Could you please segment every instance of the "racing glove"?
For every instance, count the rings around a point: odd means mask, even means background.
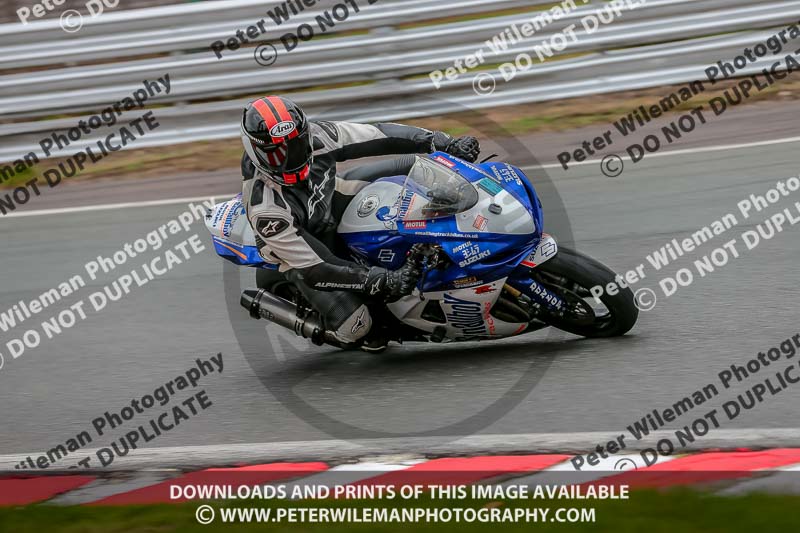
[[[402,297],[412,293],[421,275],[420,267],[416,263],[409,261],[404,264],[399,270],[392,271],[379,267],[373,267],[369,269],[364,292],[371,296],[382,296],[388,301],[395,301]]]
[[[469,136],[455,138],[448,144],[444,151],[449,154],[472,163],[476,161],[480,153],[480,143],[475,137]]]

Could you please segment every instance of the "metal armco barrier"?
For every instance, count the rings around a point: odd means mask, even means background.
[[[529,5],[529,2],[456,0],[449,2],[422,0],[379,2],[347,19],[336,31],[371,30],[367,33],[304,41],[288,54],[275,39],[314,17],[336,2],[320,2],[314,12],[302,13],[276,28],[265,12],[274,6],[248,0],[227,0],[105,14],[76,39],[62,38],[47,20],[39,28],[22,30],[15,25],[0,26],[0,41],[6,43],[10,35],[58,39],[55,45],[41,41],[0,47],[0,69],[52,64],[54,68],[0,76],[0,115],[15,121],[0,126],[0,161],[13,160],[36,149],[39,137],[74,126],[81,117],[38,120],[59,113],[90,113],[125,97],[144,80],[170,74],[171,93],[158,95],[151,102],[166,106],[155,108],[162,127],[134,146],[145,147],[237,136],[237,116],[248,95],[270,92],[288,93],[318,117],[360,120],[397,120],[468,109],[477,109],[678,83],[704,78],[703,70],[720,59],[731,60],[746,47],[765,39],[781,27],[800,20],[800,0],[756,3],[739,0],[650,0],[590,34],[581,29],[580,20],[608,5],[601,1],[582,6],[528,38],[487,59],[487,66],[513,60],[521,52],[533,53],[533,47],[577,23],[577,41],[560,54],[581,55],[538,64],[506,83],[495,69],[486,69],[498,78],[496,92],[483,96],[473,92],[474,71],[435,88],[427,74],[485,47],[485,42],[514,23],[524,23],[537,13],[535,9],[512,15],[474,17],[460,22],[432,23],[397,29],[402,24],[447,16],[470,15]],[[256,63],[252,47],[224,53],[220,61],[207,47],[213,40],[229,37],[236,28],[245,28],[264,17],[273,25],[263,38],[271,39],[280,52],[277,61],[267,68]],[[94,59],[112,57],[114,62],[83,66],[64,66],[71,61]],[[185,52],[151,59],[129,59],[133,51],[140,54]],[[755,73],[767,64],[766,58],[746,70]],[[333,89],[323,87],[358,81],[355,86]],[[45,43],[52,49],[49,58],[43,55]],[[105,135],[98,129],[95,139]],[[69,154],[80,148],[71,145]]]

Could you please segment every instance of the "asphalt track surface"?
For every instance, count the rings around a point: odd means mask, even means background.
[[[0,455],[43,451],[90,428],[90,421],[108,409],[116,411],[190,368],[196,359],[223,353],[225,369],[200,381],[214,405],[152,442],[151,447],[218,445],[342,440],[389,433],[402,440],[405,435],[508,435],[542,433],[618,432],[653,409],[664,409],[707,384],[733,363],[741,364],[800,331],[797,227],[788,229],[667,299],[658,289],[659,280],[696,260],[800,198],[800,191],[745,221],[736,203],[800,172],[797,141],[730,149],[667,155],[631,164],[619,178],[603,177],[597,163],[566,170],[546,168],[554,187],[532,175],[544,203],[545,228],[558,238],[571,227],[575,248],[622,272],[646,263],[647,278],[636,286],[655,289],[660,301],[624,339],[589,340],[543,332],[497,342],[396,346],[380,357],[311,346],[275,355],[260,322],[247,335],[248,350],[263,341],[263,362],[244,357],[226,308],[224,265],[210,249],[202,221],[169,241],[174,244],[196,232],[207,245],[207,250],[116,303],[16,359],[10,359],[5,343],[25,328],[1,334],[0,352],[7,357],[0,373]],[[85,274],[84,263],[141,237],[186,209],[185,204],[8,218],[0,226],[3,244],[0,313],[20,300],[30,300],[74,274]],[[800,386],[794,386],[722,426],[724,430],[797,427]],[[731,212],[740,225],[658,273],[644,259],[673,238],[682,239]],[[39,316],[47,318],[142,263],[137,258]],[[771,368],[691,412],[698,417],[773,373]],[[681,427],[696,417],[688,414],[667,427]],[[556,191],[567,211],[553,209]],[[92,446],[107,446],[109,439],[97,439]],[[755,141],[728,133],[742,143]],[[138,415],[135,422],[144,423],[150,416]]]

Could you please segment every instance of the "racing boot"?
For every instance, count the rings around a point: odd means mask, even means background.
[[[364,338],[359,348],[364,352],[376,354],[384,352],[387,349],[390,338],[388,329],[382,326],[374,325],[368,334]]]

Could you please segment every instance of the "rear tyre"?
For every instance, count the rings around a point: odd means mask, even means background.
[[[597,307],[597,301],[591,296],[590,289],[596,286],[604,286],[615,281],[616,274],[603,264],[583,254],[560,246],[557,255],[534,270],[539,276],[541,282],[565,300],[568,304],[567,312],[562,316],[550,315],[543,319],[550,325],[573,334],[592,338],[621,336],[628,332],[636,323],[639,311],[635,304],[633,292],[628,288],[620,288],[618,293],[612,296],[604,291],[600,298],[602,305]]]

